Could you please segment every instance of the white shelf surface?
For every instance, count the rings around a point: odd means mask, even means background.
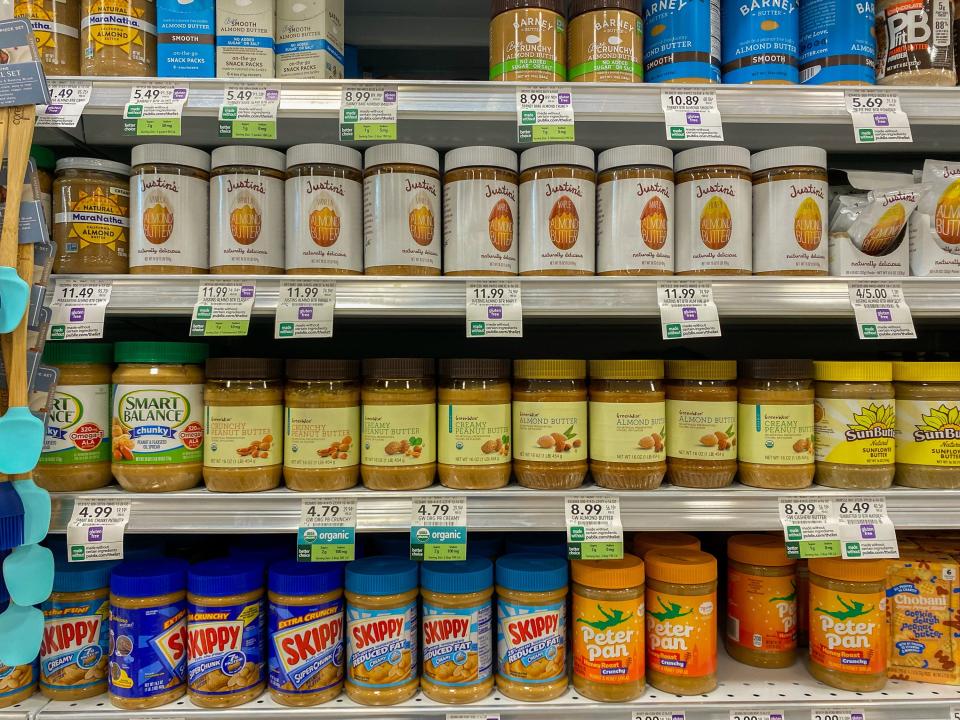
[[[43,696],[36,694],[26,700],[6,708],[0,709],[0,720],[34,720],[39,712],[48,702]]]

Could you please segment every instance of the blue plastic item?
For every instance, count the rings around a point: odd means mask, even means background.
[[[479,593],[490,589],[493,585],[494,574],[492,562],[486,558],[477,557],[463,561],[424,562],[421,568],[421,589],[441,594],[460,594]]]
[[[6,450],[0,457],[0,473],[9,474],[21,474],[30,472],[37,464],[41,454],[44,435],[44,426],[42,421],[31,413],[28,407],[17,406],[8,408],[0,420],[0,443]],[[7,269],[0,266],[0,271]]]
[[[11,599],[15,604],[26,606],[39,604],[48,599],[52,590],[54,575],[54,560],[52,552],[43,546],[32,544],[17,548],[3,561],[3,578]]]
[[[10,666],[26,665],[32,662],[38,656],[43,634],[44,619],[42,611],[34,607],[23,607],[15,604],[11,604],[0,616],[0,664]]]
[[[379,596],[400,594],[418,588],[418,563],[393,556],[368,557],[349,563],[346,568],[345,587],[348,591],[361,595]]]
[[[15,268],[7,267],[0,267],[0,334],[10,333],[16,328],[26,311],[30,293],[30,289],[17,273]]]
[[[270,591],[279,595],[292,596],[309,596],[326,594],[343,587],[344,579],[344,564],[335,562],[325,563],[306,563],[293,560],[286,560],[274,564],[269,568],[268,587]]]
[[[54,557],[55,574],[53,582],[53,592],[72,593],[93,591],[109,587],[110,572],[120,563],[116,561],[103,561],[70,563],[65,556]]]
[[[0,482],[0,550],[5,550],[22,545],[24,538],[24,514],[23,505],[19,495],[10,482]]]
[[[265,587],[264,566],[258,562],[246,562],[233,559],[203,561],[191,566],[188,573],[187,584],[189,593],[203,597],[227,597],[246,594]]]
[[[46,536],[50,525],[51,517],[51,500],[48,492],[36,486],[32,479],[13,481],[13,485],[22,503],[24,514],[23,544],[33,544],[41,542]]]
[[[568,569],[567,561],[554,556],[521,553],[502,556],[496,562],[496,584],[508,589],[520,592],[548,592],[567,587]]]
[[[157,558],[159,559],[124,561],[113,569],[110,579],[110,590],[115,595],[126,598],[147,598],[183,592],[186,588],[188,562],[177,559]]]

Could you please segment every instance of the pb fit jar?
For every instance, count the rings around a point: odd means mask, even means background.
[[[529,82],[562,82],[567,79],[566,60],[566,17],[564,0],[491,0],[490,43],[490,80]]]

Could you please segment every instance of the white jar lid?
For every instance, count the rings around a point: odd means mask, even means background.
[[[87,170],[105,172],[129,176],[131,170],[130,166],[122,163],[112,161],[93,158],[81,157],[69,157],[57,160],[55,167],[55,171],[68,170]]]
[[[629,145],[612,148],[602,152],[598,159],[598,172],[617,167],[642,166],[661,166],[673,170],[673,153],[669,148],[653,145]]]
[[[214,149],[211,156],[211,167],[215,168],[232,165],[262,167],[280,171],[285,171],[285,157],[283,153],[269,148],[254,146],[232,145]]]
[[[738,146],[729,146],[721,145],[695,148],[678,153],[674,160],[674,168],[678,172],[692,168],[715,166],[740,166],[750,170],[750,151]]]
[[[582,146],[562,144],[554,144],[541,146],[529,149],[523,152],[520,159],[520,171],[523,172],[528,169],[535,167],[562,165],[574,165],[594,170],[595,156],[593,150]]]
[[[192,147],[174,144],[156,143],[135,146],[132,150],[131,164],[135,166],[143,164],[170,164],[196,168],[206,171],[210,170],[210,156],[207,152]]]
[[[827,152],[820,148],[809,146],[792,146],[770,149],[756,153],[751,158],[751,168],[754,173],[773,168],[798,166],[805,167],[815,167],[825,169],[827,164]]]
[[[493,167],[506,169],[516,173],[518,169],[518,161],[517,154],[512,150],[490,146],[473,146],[458,148],[447,152],[444,158],[444,167],[446,172],[465,167]]]
[[[350,147],[341,145],[317,143],[294,145],[286,152],[286,165],[288,169],[296,165],[311,164],[329,164],[352,168],[356,170],[362,170],[362,153]]]
[[[366,150],[365,157],[365,165],[367,169],[378,165],[395,164],[411,164],[424,166],[439,172],[439,153],[434,149],[420,145],[404,143],[393,143],[374,146]]]

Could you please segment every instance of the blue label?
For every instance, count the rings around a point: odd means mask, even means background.
[[[112,606],[110,610],[110,643],[112,648],[110,672],[108,676],[109,690],[117,696],[130,699],[148,698],[170,692],[184,683],[187,655],[186,601],[182,600],[171,604],[144,609],[129,609]]]
[[[38,677],[38,665],[36,661],[31,664],[11,667],[0,664],[0,701],[20,693],[25,689],[36,685]]]
[[[275,46],[275,52],[279,55],[298,52],[314,52],[321,51],[329,54],[341,64],[343,64],[345,59],[342,53],[333,45],[325,39],[312,39],[310,40],[299,40],[287,42],[278,42]]]
[[[423,680],[446,687],[465,687],[478,685],[488,680],[492,675],[492,603],[488,601],[481,605],[468,608],[447,608],[434,606],[424,601],[422,625]]]
[[[646,82],[665,82],[682,80],[720,82],[720,0],[643,0],[644,22],[644,72]]]
[[[347,606],[347,676],[349,682],[359,687],[379,689],[404,685],[418,677],[417,657],[418,641],[417,603],[415,599],[403,608],[376,610]]]
[[[106,678],[108,657],[108,600],[104,598],[92,601],[65,602],[60,600],[48,600],[40,606],[44,614],[44,631],[39,656],[41,685],[48,688],[77,690],[104,683]]]
[[[498,673],[509,680],[532,684],[540,684],[553,682],[566,676],[566,605],[562,602],[545,605],[526,605],[498,598],[498,622],[497,641]]]
[[[216,43],[218,47],[242,48],[262,48],[273,49],[274,45],[272,37],[259,36],[229,35],[218,35],[216,39]]]
[[[799,83],[799,13],[798,0],[727,0],[723,3],[722,18],[722,71],[724,84],[739,84],[762,81]]]
[[[213,0],[157,0],[157,42],[158,76],[194,78],[215,77],[215,9]]]
[[[215,697],[233,695],[255,687],[265,680],[265,660],[264,655],[266,622],[263,596],[253,601],[227,606],[205,606],[188,602],[188,654],[187,673],[190,692],[199,695]]]
[[[844,82],[871,84],[875,83],[876,39],[874,34],[875,6],[873,0],[803,0],[800,13],[800,78],[802,83],[815,85]]]
[[[344,680],[344,606],[342,597],[326,603],[313,605],[289,605],[270,603],[269,630],[269,684],[272,689],[288,694],[303,695],[321,692],[335,687]]]

